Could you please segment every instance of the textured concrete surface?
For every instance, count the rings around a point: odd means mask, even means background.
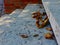
[[[51,25],[48,25],[44,28],[42,29],[38,29],[35,24],[35,22],[36,20],[32,18],[32,13],[38,11],[39,10],[40,12],[39,8],[40,9],[39,7],[41,7],[37,4],[28,4],[25,8],[21,13],[20,12],[19,14],[17,10],[18,15],[17,14],[13,14],[13,13],[7,16],[2,16],[0,19],[0,45],[57,45],[56,41],[54,40],[49,40],[44,38],[44,34],[48,32],[53,33],[51,31],[47,31],[45,28],[49,26]],[[26,34],[30,37],[26,38],[22,38],[20,35],[22,34]],[[33,37],[34,34],[39,34],[39,36],[37,37]],[[44,10],[41,10],[42,13]]]

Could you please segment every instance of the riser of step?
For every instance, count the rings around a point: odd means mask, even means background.
[[[50,1],[43,0],[42,2],[43,2],[44,7],[46,11],[50,22],[53,29],[53,31],[55,35],[58,45],[60,45],[60,10],[59,12],[60,8],[59,9],[60,5],[60,1],[58,0],[53,0],[52,2]],[[53,1],[54,1],[55,2],[53,2]]]

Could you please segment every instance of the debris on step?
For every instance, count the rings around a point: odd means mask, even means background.
[[[46,30],[52,31],[52,28],[51,27],[47,27]]]
[[[33,35],[33,37],[38,37],[39,35],[40,34],[37,34]]]
[[[28,38],[28,35],[27,34],[26,34],[19,35],[23,38]]]
[[[32,18],[35,18],[36,20],[36,25],[38,28],[42,28],[45,27],[45,26],[48,22],[48,17],[46,16],[43,21],[43,17],[42,19],[43,15],[43,13],[42,15],[39,11],[37,12],[32,13]],[[45,14],[45,13],[44,12],[44,14]]]
[[[53,35],[50,33],[46,33],[45,36],[46,39],[53,39]]]

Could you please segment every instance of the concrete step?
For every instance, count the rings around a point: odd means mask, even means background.
[[[0,45],[56,45],[56,43],[55,40],[48,40],[44,38],[44,35],[45,33],[50,32],[51,34],[52,32],[46,30],[46,27],[45,28],[39,29],[36,27],[36,25],[35,25],[35,21],[37,21],[35,19],[32,18],[32,14],[34,12],[40,11],[39,9],[40,9],[40,7],[39,4],[28,4],[21,13],[16,12],[18,13],[18,17],[17,14],[14,12],[13,13],[3,18],[5,20],[1,21],[1,23],[5,23],[6,22],[6,24],[3,25],[4,24],[0,25],[0,30],[2,31],[0,32],[1,34],[0,34]],[[20,36],[21,34],[27,34],[29,37],[28,38],[25,38],[24,39]],[[39,36],[38,37],[33,37],[34,34],[39,34]],[[50,25],[46,26],[49,27]],[[6,20],[9,20],[9,21],[6,21]],[[8,18],[8,19],[5,18]],[[12,19],[10,20],[10,19]],[[5,21],[3,22],[3,21]],[[14,42],[12,43],[12,42]],[[1,32],[2,32],[2,33]],[[2,42],[3,42],[3,43]]]

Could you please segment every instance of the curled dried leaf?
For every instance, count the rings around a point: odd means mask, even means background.
[[[46,39],[53,39],[53,35],[50,33],[46,33],[45,36]]]
[[[47,27],[46,30],[52,31],[52,28],[51,27]]]
[[[28,35],[24,34],[20,35],[22,38],[28,38]]]
[[[48,17],[46,15],[46,17],[43,21],[42,16],[42,14],[40,12],[36,12],[32,14],[32,17],[36,19],[37,21],[36,20],[36,25],[38,28],[42,28],[46,25],[48,21]],[[40,24],[40,22],[41,22],[41,23]]]
[[[40,34],[37,34],[33,35],[33,37],[38,37],[39,35]]]
[[[35,19],[39,18],[38,19],[42,17],[42,14],[40,12],[36,12],[32,14],[32,18],[37,18]]]

